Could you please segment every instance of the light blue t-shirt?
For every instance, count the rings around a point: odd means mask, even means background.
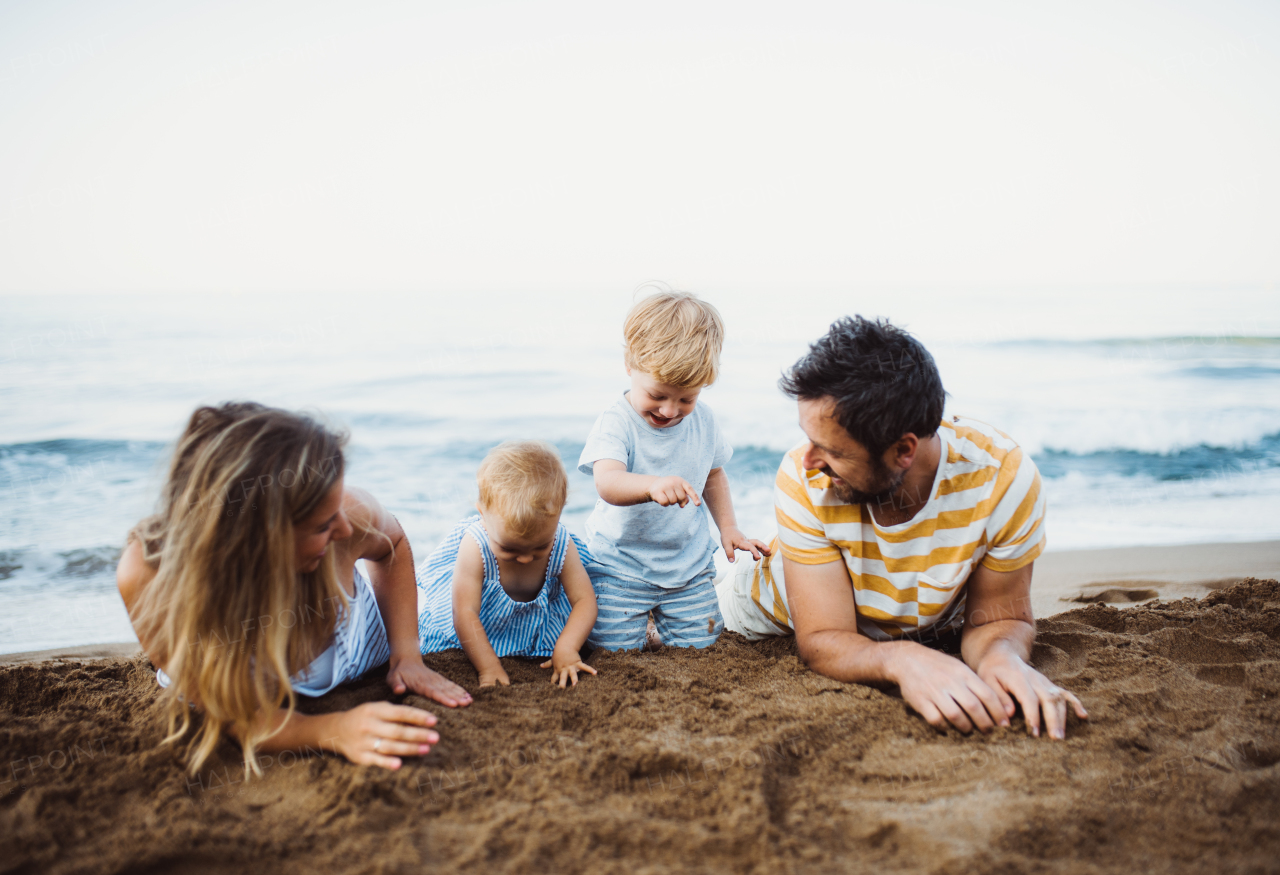
[[[593,560],[587,571],[594,575],[606,574],[671,588],[683,586],[712,567],[716,546],[711,538],[706,504],[664,507],[652,502],[628,507],[616,507],[599,498],[586,524],[587,546]],[[625,463],[629,473],[657,476],[678,476],[687,480],[702,497],[709,472],[728,463],[733,452],[717,428],[712,411],[701,402],[679,424],[660,429],[649,424],[636,412],[625,394],[598,418],[587,439],[577,468],[590,476],[595,462],[607,458]]]

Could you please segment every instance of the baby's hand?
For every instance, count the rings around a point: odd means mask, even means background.
[[[664,507],[677,504],[683,509],[691,500],[694,505],[701,505],[701,500],[696,491],[685,479],[675,476],[658,477],[651,485],[648,492],[649,499]]]
[[[505,686],[509,686],[510,682],[509,678],[505,671],[500,666],[493,670],[479,671],[481,687],[500,685]]]
[[[558,683],[563,690],[567,682],[571,681],[571,685],[576,687],[579,671],[589,672],[593,675],[598,674],[595,669],[581,661],[577,652],[570,650],[562,651],[558,649],[553,652],[553,657],[540,665],[544,668],[552,668],[552,675],[551,682],[554,684]]]
[[[759,560],[763,556],[770,556],[770,548],[760,540],[749,539],[738,527],[731,527],[721,531],[721,541],[730,562],[736,562],[736,551],[740,550],[751,553],[754,560]]]

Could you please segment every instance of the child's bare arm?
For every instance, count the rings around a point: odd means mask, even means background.
[[[593,477],[598,493],[607,503],[617,506],[631,506],[653,501],[663,506],[678,504],[681,508],[691,501],[696,505],[702,504],[701,498],[689,483],[682,478],[673,476],[661,477],[629,473],[624,462],[611,459],[600,459],[593,463]]]
[[[736,561],[736,550],[742,550],[751,553],[755,561],[770,554],[770,548],[760,541],[748,538],[738,527],[733,507],[727,475],[722,468],[714,468],[708,475],[705,491],[705,496],[708,509],[721,535],[721,542],[730,562]]]
[[[479,617],[484,579],[484,562],[478,546],[471,538],[464,537],[460,544],[453,577],[453,606],[454,628],[464,651],[478,672],[481,686],[491,686],[495,684],[509,685],[509,680],[487,636]]]
[[[571,613],[556,643],[551,659],[542,664],[543,668],[553,668],[552,683],[558,683],[563,689],[569,681],[576,687],[578,671],[585,671],[595,675],[596,670],[581,661],[579,653],[597,619],[597,603],[591,582],[578,554],[575,544],[571,541],[568,547],[560,579],[572,607]]]

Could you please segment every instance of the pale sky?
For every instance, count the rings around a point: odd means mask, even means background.
[[[1280,5],[1274,2],[866,3],[332,3],[14,2],[0,2],[0,293],[628,289],[654,277],[694,291],[731,287],[797,289],[873,283],[973,284],[1280,283]]]

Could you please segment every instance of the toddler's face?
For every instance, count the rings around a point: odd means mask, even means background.
[[[526,537],[519,537],[512,532],[505,521],[498,515],[479,508],[488,535],[491,549],[500,561],[527,564],[545,558],[553,547],[559,519],[551,518],[540,528],[532,532]]]
[[[694,410],[702,388],[682,388],[658,382],[649,374],[629,367],[627,371],[631,378],[631,389],[627,397],[633,408],[646,422],[657,428],[666,428],[676,425]]]

